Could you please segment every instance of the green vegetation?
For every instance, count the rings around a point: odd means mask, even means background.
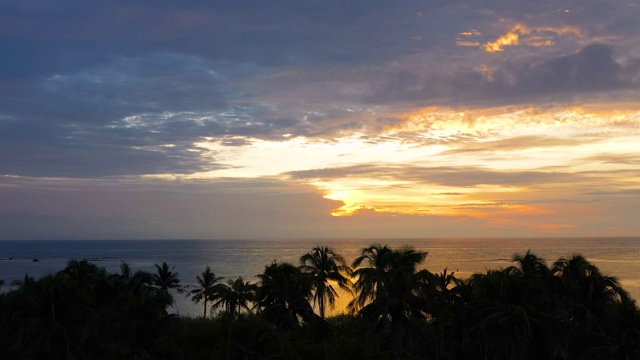
[[[338,254],[325,247],[317,247],[301,257],[300,266],[275,262],[265,267],[255,284],[240,278],[222,281],[208,267],[196,279],[196,285],[183,288],[177,273],[168,264],[156,265],[156,274],[132,270],[127,263],[122,264],[120,273],[111,273],[85,260],[71,260],[63,271],[36,279],[28,276],[14,284],[15,289],[0,295],[0,358],[5,359],[554,359],[640,359],[640,314],[635,303],[619,285],[615,278],[602,274],[595,266],[579,255],[559,259],[550,266],[532,252],[514,256],[514,266],[475,274],[468,279],[460,279],[445,269],[441,274],[419,269],[428,254],[410,248],[394,249],[379,244],[364,249],[349,268]],[[192,318],[169,314],[166,310],[174,304],[173,294],[185,291],[190,300],[204,305],[202,317]],[[354,296],[348,307],[351,313],[325,318],[325,308],[335,303],[338,294],[333,286],[339,286]]]

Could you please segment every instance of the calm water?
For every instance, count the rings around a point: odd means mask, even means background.
[[[515,253],[524,253],[529,249],[546,259],[549,265],[561,256],[568,257],[575,253],[581,254],[598,266],[603,273],[617,277],[624,288],[630,292],[635,299],[640,298],[640,238],[588,238],[532,239],[442,239],[310,240],[299,241],[287,240],[273,241],[241,240],[181,240],[163,241],[147,240],[125,241],[0,241],[0,276],[8,284],[23,277],[25,273],[35,277],[61,270],[69,259],[88,259],[112,272],[119,271],[121,260],[131,264],[134,269],[154,271],[154,264],[165,261],[177,271],[183,284],[194,283],[196,275],[202,272],[208,264],[217,276],[223,276],[227,279],[241,276],[246,279],[252,279],[273,261],[287,261],[297,264],[299,257],[315,246],[324,245],[331,247],[349,262],[358,256],[361,249],[375,243],[387,244],[393,247],[410,246],[429,253],[423,266],[433,272],[441,272],[445,267],[463,278],[469,277],[472,273],[511,265],[510,260]],[[199,315],[202,311],[201,305],[195,305],[181,295],[176,295],[178,312],[183,315]],[[336,312],[351,299],[343,295]],[[40,262],[32,262],[35,257]]]

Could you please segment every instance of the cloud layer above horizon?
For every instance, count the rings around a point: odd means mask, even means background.
[[[0,238],[169,238],[601,236],[637,236],[640,232],[640,79],[640,5],[634,1],[545,1],[527,2],[401,1],[214,1],[16,1],[0,0],[0,85]]]

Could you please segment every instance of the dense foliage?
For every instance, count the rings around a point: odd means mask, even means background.
[[[602,274],[595,266],[579,255],[559,259],[550,266],[531,252],[514,256],[514,266],[477,273],[463,281],[450,272],[434,273],[421,269],[427,254],[410,248],[394,249],[387,246],[371,245],[348,267],[341,256],[326,247],[318,247],[301,257],[300,266],[275,262],[265,267],[256,284],[237,278],[223,282],[207,267],[191,286],[183,287],[175,270],[165,263],[156,266],[156,273],[133,271],[126,263],[122,264],[120,273],[111,273],[85,260],[72,260],[64,270],[38,279],[26,276],[9,291],[0,296],[0,358],[5,359],[555,359],[640,359],[640,314],[635,303],[619,285],[615,278]],[[203,316],[195,319],[168,314],[174,295],[184,292],[192,301],[203,304]],[[325,318],[326,306],[332,307],[338,295],[335,285],[354,295],[347,314]]]

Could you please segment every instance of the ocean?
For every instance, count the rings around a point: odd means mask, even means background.
[[[581,254],[594,264],[605,274],[617,277],[621,285],[636,299],[640,298],[640,238],[550,238],[450,239],[343,239],[321,240],[86,240],[0,241],[0,277],[6,281],[2,291],[9,291],[11,282],[21,279],[26,274],[36,277],[62,270],[70,259],[87,259],[111,272],[118,272],[122,261],[129,263],[134,270],[155,271],[154,264],[160,264],[165,261],[178,273],[183,285],[195,283],[195,277],[209,266],[216,275],[225,277],[224,281],[242,276],[246,280],[256,280],[255,276],[263,271],[265,266],[275,261],[287,261],[297,265],[301,256],[316,246],[328,246],[341,255],[350,263],[360,254],[361,249],[372,244],[385,244],[397,248],[408,246],[429,253],[423,267],[433,272],[454,271],[458,277],[467,278],[476,272],[510,266],[514,254],[523,254],[529,249],[546,260],[549,266],[560,257]],[[202,314],[202,305],[193,303],[183,295],[175,294],[176,304],[173,311],[181,315],[196,316]],[[343,293],[333,313],[340,313],[351,297]]]

